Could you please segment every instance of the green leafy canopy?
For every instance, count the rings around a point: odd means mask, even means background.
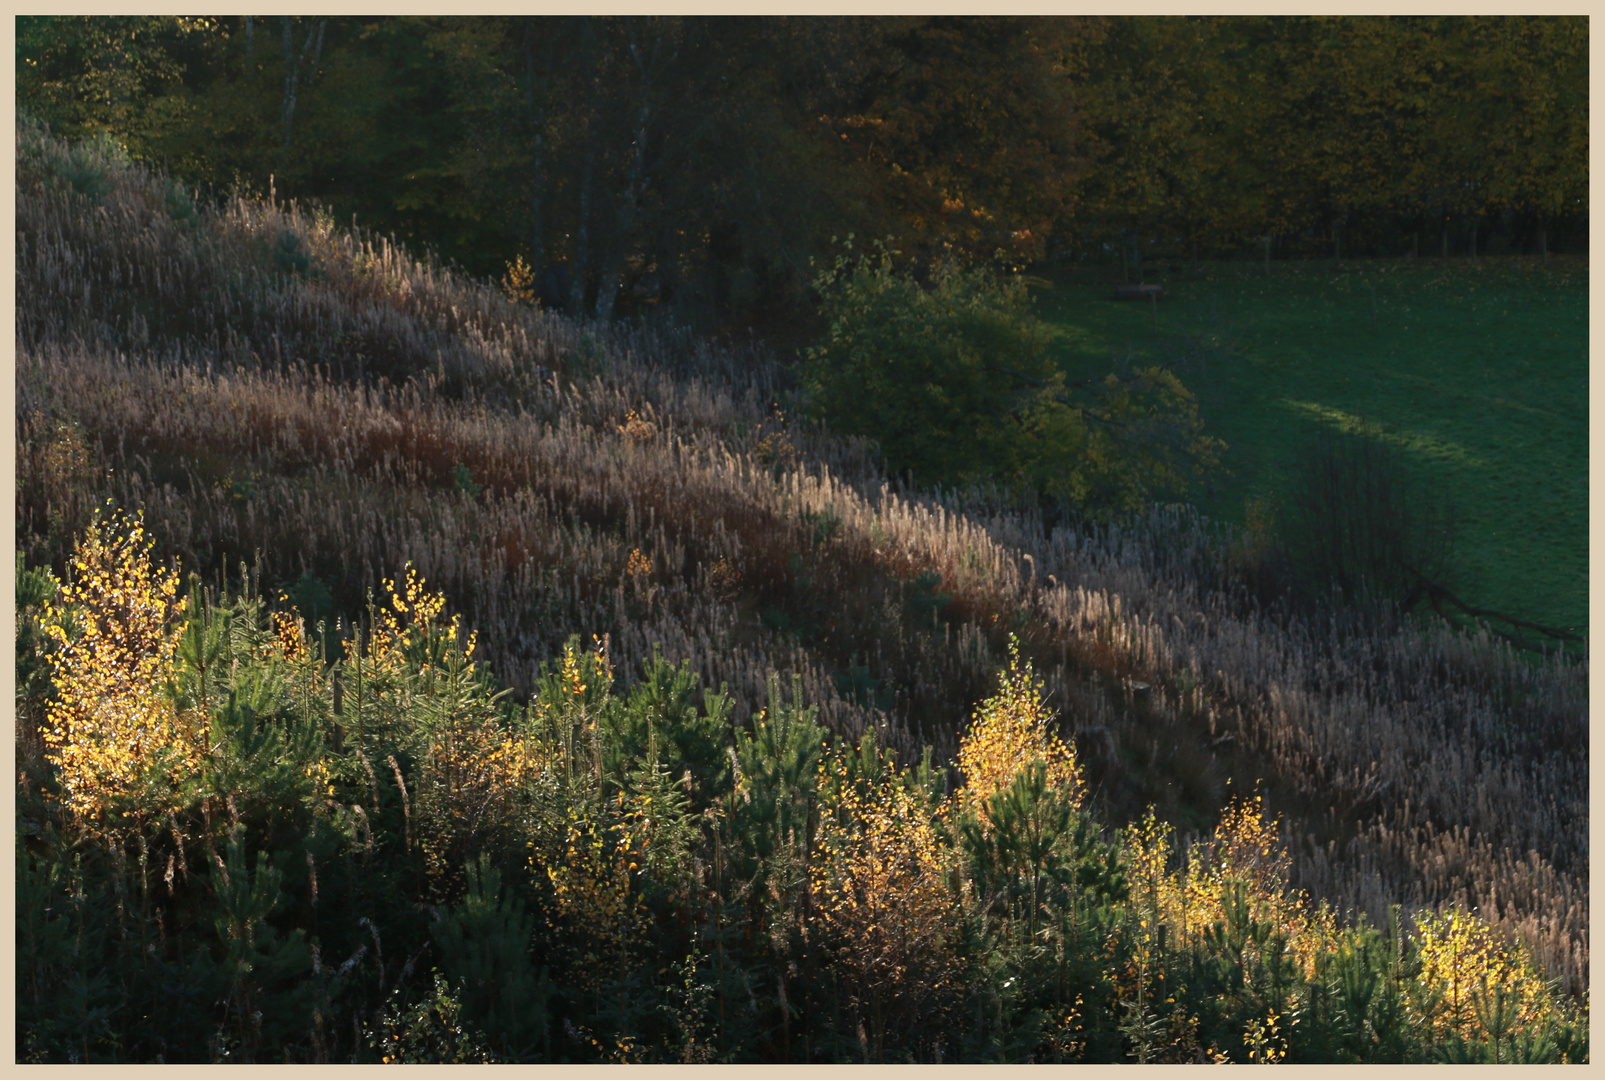
[[[1157,367],[1071,384],[1047,354],[1047,331],[1034,313],[1023,280],[946,257],[931,267],[926,285],[895,262],[898,254],[877,240],[871,253],[855,252],[850,236],[832,263],[814,279],[827,329],[817,344],[805,350],[802,379],[812,412],[840,432],[875,438],[889,471],[905,472],[922,485],[960,487],[995,482],[1016,493],[1039,493],[1100,515],[1131,511],[1155,496],[1178,495],[1217,461],[1221,443],[1204,434],[1194,398],[1170,371]]]

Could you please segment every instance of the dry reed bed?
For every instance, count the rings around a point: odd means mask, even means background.
[[[173,341],[224,361],[306,355],[316,346],[324,363],[383,372],[398,358],[430,358],[437,369],[458,376],[538,362],[541,342],[530,340],[524,323],[498,324],[495,296],[427,262],[417,262],[383,238],[359,238],[295,207],[266,206],[238,196],[189,223],[170,213],[166,185],[141,169],[113,169],[111,190],[92,208],[50,177],[66,168],[67,148],[19,126],[17,274],[29,282],[30,303],[19,309],[18,335],[26,345],[77,333],[96,338],[108,327],[131,346]],[[297,253],[309,260],[302,275],[278,273],[281,265],[295,270]],[[295,242],[278,263],[274,255],[288,236]]]
[[[604,373],[637,398],[653,399],[654,373],[697,372],[704,380],[675,401],[680,426],[730,417],[729,398],[762,417],[782,376],[775,364],[759,362],[751,349],[719,348],[678,331],[647,333],[628,325],[579,322],[509,302],[497,289],[410,254],[386,237],[336,227],[330,218],[292,204],[270,204],[235,194],[216,209],[199,207],[191,220],[175,217],[168,200],[190,196],[150,169],[89,155],[105,172],[110,189],[92,206],[58,178],[68,167],[68,147],[25,120],[17,128],[17,277],[28,285],[17,311],[17,338],[22,347],[74,340],[113,345],[220,369],[311,359],[335,377],[403,380],[428,374],[451,389],[513,397],[556,367],[571,375]],[[295,238],[293,257],[305,256],[305,268],[277,256],[286,238]]]
[[[43,553],[104,497],[144,509],[154,533],[192,568],[259,553],[278,581],[307,569],[360,589],[409,560],[456,600],[501,677],[520,689],[569,633],[608,634],[626,672],[655,646],[736,692],[741,718],[760,702],[769,672],[796,673],[833,728],[854,733],[873,723],[904,750],[928,740],[946,757],[969,704],[985,693],[1003,628],[1021,629],[1071,726],[1129,745],[1153,716],[1236,737],[1262,764],[1361,825],[1350,841],[1313,847],[1304,822],[1288,823],[1301,878],[1340,905],[1376,913],[1389,901],[1468,904],[1521,937],[1573,993],[1586,984],[1586,680],[1575,665],[1527,665],[1487,640],[1371,623],[1317,626],[1260,612],[1231,591],[1203,528],[1170,511],[1125,530],[1044,530],[1034,515],[901,497],[870,481],[864,450],[786,425],[767,408],[783,376],[761,357],[633,331],[584,327],[509,305],[492,291],[291,209],[237,199],[183,227],[162,210],[160,178],[126,169],[97,210],[45,181],[59,145],[45,141],[30,167],[19,158],[19,509],[24,543]],[[807,646],[757,624],[758,610],[777,600],[841,611]],[[835,679],[852,655],[898,690],[889,715],[843,695]],[[922,622],[907,602],[907,580],[925,569],[940,574],[948,623]],[[273,273],[270,246],[289,232],[313,255],[314,274]],[[1140,677],[1155,687],[1143,707],[1099,684]],[[454,466],[485,487],[476,499],[455,490]],[[372,384],[373,375],[420,380],[401,387]]]
[[[142,367],[69,349],[24,353],[19,390],[19,485],[25,516],[42,523],[66,505],[83,518],[102,495],[144,510],[152,529],[188,567],[216,567],[219,551],[243,559],[260,550],[281,579],[311,567],[367,584],[409,560],[460,603],[504,679],[523,692],[532,688],[536,668],[573,632],[610,633],[616,638],[615,657],[630,667],[659,639],[672,660],[703,653],[710,682],[727,679],[760,703],[767,668],[791,669],[769,657],[807,652],[740,617],[708,577],[721,563],[749,589],[783,578],[804,524],[797,512],[821,481],[793,472],[778,483],[770,469],[715,442],[581,425],[573,418],[614,393],[596,383],[589,406],[553,410],[558,420],[545,424],[427,395],[414,387],[385,394],[293,373],[198,374],[192,369]],[[64,476],[50,466],[72,434],[50,417],[68,410],[110,475],[92,468]],[[246,463],[259,479],[248,499],[201,472],[198,462]],[[738,677],[726,670],[722,650],[758,641],[760,668]],[[465,463],[488,487],[476,501],[453,490],[449,463]],[[852,714],[820,674],[809,678],[809,692],[831,711]],[[153,459],[183,463],[184,473],[164,483],[151,477]],[[654,570],[634,576],[629,572],[630,553],[640,552]],[[100,489],[92,499],[81,494],[86,481]],[[582,397],[584,391],[553,390],[555,396]],[[863,718],[842,725],[861,730]]]

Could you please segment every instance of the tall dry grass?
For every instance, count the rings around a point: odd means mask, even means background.
[[[1315,622],[1261,607],[1234,581],[1230,543],[1184,511],[1165,507],[1126,527],[1045,527],[1037,514],[992,500],[902,493],[877,479],[865,449],[789,421],[773,407],[786,374],[760,351],[713,347],[670,332],[580,324],[508,302],[493,289],[302,210],[237,197],[187,214],[165,178],[108,161],[109,188],[95,205],[60,179],[67,151],[39,129],[18,127],[18,545],[34,559],[60,562],[91,509],[106,499],[140,509],[162,551],[211,576],[249,562],[272,584],[317,576],[349,613],[368,589],[409,562],[459,605],[497,675],[522,693],[570,634],[607,635],[621,671],[635,671],[654,646],[734,694],[739,723],[764,701],[770,672],[797,673],[826,724],[850,734],[875,725],[888,745],[911,751],[927,741],[949,760],[970,707],[987,692],[1008,632],[1018,632],[1082,753],[1106,811],[1127,816],[1145,801],[1211,808],[1222,804],[1226,777],[1265,778],[1294,855],[1293,881],[1378,920],[1394,900],[1430,909],[1461,902],[1525,943],[1570,993],[1587,982],[1587,674],[1573,662],[1530,663],[1491,639],[1354,612]],[[844,678],[857,665],[881,681],[879,699]]]

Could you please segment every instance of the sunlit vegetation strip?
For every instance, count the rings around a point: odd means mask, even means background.
[[[413,571],[386,583],[363,632],[342,643],[245,587],[227,596],[181,591],[177,573],[152,564],[139,521],[103,511],[78,542],[65,583],[44,570],[21,574],[49,675],[43,776],[23,778],[18,874],[18,1053],[27,1060],[1190,1061],[1578,1061],[1586,1058],[1586,1016],[1554,991],[1524,955],[1460,909],[1349,927],[1286,881],[1287,860],[1255,797],[1238,798],[1211,837],[1180,852],[1154,817],[1107,838],[1084,806],[1082,777],[1030,664],[1014,652],[959,740],[957,789],[930,760],[902,768],[873,739],[829,737],[799,692],[771,681],[768,705],[748,726],[730,723],[729,698],[656,658],[624,693],[604,649],[571,641],[527,705],[514,705],[474,658],[475,641]]]

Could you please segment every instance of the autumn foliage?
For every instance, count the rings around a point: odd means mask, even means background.
[[[777,689],[753,733],[704,725],[710,715],[655,692],[621,697],[605,651],[569,645],[530,706],[514,706],[470,658],[473,642],[415,571],[389,582],[367,632],[353,632],[332,663],[294,611],[245,596],[179,600],[176,574],[153,567],[140,524],[111,513],[86,530],[50,612],[52,681],[44,803],[24,805],[24,818],[49,827],[25,848],[19,930],[23,1049],[34,1058],[168,1055],[251,1060],[375,1055],[386,1060],[1425,1060],[1582,1060],[1582,1022],[1519,950],[1465,911],[1396,917],[1383,934],[1289,888],[1286,857],[1256,798],[1233,801],[1210,838],[1182,848],[1153,816],[1108,838],[1083,807],[1082,777],[1030,666],[1013,651],[994,693],[979,704],[951,771],[902,763],[873,739],[831,739]],[[204,1035],[154,1023],[86,1027],[52,1005],[79,971],[185,963],[223,997]],[[71,947],[60,869],[70,854],[75,903],[117,902],[125,934]],[[646,672],[646,688],[683,685],[663,667]],[[664,764],[673,755],[705,763],[676,776]],[[422,980],[418,962],[427,952],[446,966]],[[364,1035],[351,1043],[335,1020],[347,1014]],[[351,953],[332,979],[321,953]],[[733,768],[695,748],[711,738]]]
[[[1207,531],[1185,512],[1155,507],[1118,528],[885,486],[864,451],[777,408],[784,382],[771,358],[675,335],[561,320],[321,216],[240,196],[213,208],[179,198],[164,177],[18,125],[17,1016],[19,1058],[43,1061],[517,1061],[1580,1060],[1586,1057],[1586,759],[1575,754],[1587,680],[1575,664],[1522,662],[1489,640],[1402,624],[1288,622],[1242,603]],[[1341,843],[1311,845],[1314,817],[1275,821],[1286,801],[1224,800],[1210,771],[1239,750],[1247,765],[1354,819]]]
[[[1069,796],[1073,805],[1079,806],[1083,793],[1073,750],[1057,733],[1056,717],[1043,701],[1043,689],[1028,661],[1022,661],[1016,644],[1011,643],[1006,670],[1001,674],[998,692],[981,704],[960,743],[956,763],[966,782],[961,795],[985,819],[987,799],[1010,786],[1017,775],[1037,761],[1045,767],[1048,786]]]
[[[55,694],[46,711],[47,758],[59,772],[64,807],[77,819],[95,828],[115,829],[124,815],[160,818],[202,796],[204,764],[210,749],[203,715],[180,711],[169,693],[185,602],[177,597],[177,575],[152,566],[143,526],[114,514],[89,526],[71,565],[72,572],[45,613],[45,626],[56,648],[49,653]]]

